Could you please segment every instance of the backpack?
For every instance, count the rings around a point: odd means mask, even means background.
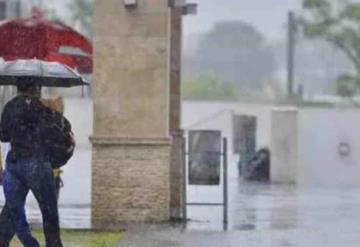
[[[63,115],[58,112],[54,110],[48,109],[46,115],[43,119],[41,126],[41,133],[48,156],[48,157],[53,169],[57,169],[65,165],[72,156],[74,152],[75,147],[75,143],[73,138],[73,134],[71,130],[71,124]]]

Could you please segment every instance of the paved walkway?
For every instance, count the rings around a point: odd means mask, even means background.
[[[360,241],[359,228],[348,231],[340,229],[335,226],[333,230],[315,229],[272,230],[259,230],[241,231],[219,232],[200,232],[196,231],[186,232],[181,232],[180,230],[168,228],[164,229],[157,229],[153,226],[148,226],[147,229],[131,231],[126,236],[121,242],[119,247],[209,247],[238,247],[242,246],[251,247],[338,247],[357,247]]]
[[[211,209],[198,208],[194,209],[189,208],[189,216],[192,220],[185,231],[182,226],[159,225],[135,225],[128,228],[128,232],[118,247],[237,247],[241,246],[252,247],[336,247],[358,247],[360,242],[360,188],[348,187],[323,187],[311,188],[288,186],[281,186],[265,184],[248,184],[232,181],[230,208],[230,220],[227,232],[222,230],[220,209],[217,216]]]
[[[182,226],[158,225],[138,225],[130,226],[126,235],[119,245],[121,247],[165,247],[169,246],[178,247],[237,247],[241,246],[252,247],[275,247],[279,246],[292,247],[358,247],[360,242],[360,187],[302,187],[250,183],[244,183],[236,179],[229,179],[229,199],[230,203],[228,231],[223,231],[221,207],[188,207],[188,217],[192,219],[187,225],[185,231]],[[69,198],[60,208],[62,226],[66,228],[83,228],[90,224],[90,209],[87,203],[89,199],[83,200],[84,204],[71,205],[65,203],[73,201]],[[189,202],[220,202],[222,198],[220,187],[216,188],[194,187],[190,186],[188,192]],[[31,221],[38,222],[40,218],[38,210],[32,210],[30,203],[29,215]]]

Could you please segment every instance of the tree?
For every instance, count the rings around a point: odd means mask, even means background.
[[[328,0],[303,0],[303,7],[305,11],[306,17],[301,20],[304,27],[304,31],[306,36],[313,39],[321,39],[330,43],[345,53],[353,65],[355,71],[340,75],[337,81],[338,94],[344,96],[350,96],[359,91],[360,87],[360,4],[341,1],[336,2]],[[354,93],[354,84],[356,90]]]
[[[183,80],[182,85],[182,92],[183,98],[187,99],[210,100],[233,100],[237,99],[237,91],[235,87],[230,84],[226,84],[218,78],[214,76],[208,75],[201,75],[194,78],[187,78]]]
[[[197,50],[187,61],[191,60],[190,64],[184,64],[185,70],[192,74],[214,74],[224,79],[224,82],[232,84],[242,89],[262,89],[264,83],[272,78],[275,67],[275,63],[272,51],[266,44],[263,35],[260,33],[251,25],[242,21],[226,21],[217,24],[207,33],[200,38]]]
[[[356,93],[358,85],[358,78],[352,76],[350,75],[344,74],[340,76],[339,77],[337,81],[337,92],[339,96],[344,97],[353,97]]]
[[[79,24],[82,31],[88,38],[92,38],[93,36],[93,29],[92,20],[94,8],[94,0],[74,0],[69,3],[68,8],[70,12],[71,10],[71,17],[73,21],[77,24]]]

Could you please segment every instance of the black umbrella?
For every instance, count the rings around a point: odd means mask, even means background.
[[[18,85],[19,78],[24,79],[28,78],[29,80],[34,81],[39,85],[47,87],[67,87],[88,85],[78,73],[66,65],[56,62],[49,62],[35,59],[31,59],[27,60],[19,59],[21,60],[8,61],[0,64],[0,85]]]

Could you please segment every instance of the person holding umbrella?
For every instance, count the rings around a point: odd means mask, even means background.
[[[15,230],[22,243],[27,247],[39,247],[38,243],[31,235],[30,231],[24,231],[23,221],[18,217],[20,208],[23,210],[27,193],[31,189],[39,204],[43,218],[44,230],[47,247],[63,247],[60,237],[59,222],[55,183],[53,173],[54,164],[64,165],[71,156],[74,148],[72,137],[61,130],[67,128],[71,133],[71,124],[61,115],[44,106],[40,101],[39,96],[40,85],[56,85],[61,86],[84,85],[83,81],[75,75],[70,75],[71,69],[59,66],[56,62],[49,64],[35,60],[29,61],[20,61],[19,66],[14,62],[5,63],[0,69],[0,84],[17,84],[19,95],[7,103],[2,114],[0,128],[0,141],[11,143],[11,149],[6,160],[7,164],[4,179],[6,185],[4,189],[6,202],[0,217],[0,246],[7,247],[11,237],[11,232]],[[59,127],[63,123],[63,127]]]
[[[20,80],[18,87],[18,96],[13,99],[6,105],[2,114],[0,128],[0,141],[11,143],[11,149],[7,157],[7,165],[4,180],[4,192],[6,200],[5,207],[3,211],[5,216],[10,217],[15,224],[15,230],[21,242],[27,247],[39,247],[38,242],[31,235],[24,223],[18,216],[23,214],[18,210],[24,210],[24,206],[27,193],[31,190],[38,202],[43,216],[44,224],[44,230],[47,246],[62,247],[62,243],[60,238],[59,221],[56,193],[56,188],[51,165],[48,160],[46,148],[41,133],[41,121],[46,114],[47,108],[40,102],[36,83],[25,79],[24,81]]]
[[[30,227],[27,221],[26,217],[25,208],[24,204],[17,209],[16,220],[18,226],[19,238],[23,242],[25,246],[29,246],[38,247],[39,243],[36,240],[31,234]],[[41,101],[45,106],[57,111],[61,114],[63,114],[64,105],[61,97],[57,97],[56,99],[41,99]],[[59,199],[59,192],[62,182],[61,178],[60,176],[62,172],[60,168],[55,168],[53,172],[55,182],[56,194],[57,199]],[[3,163],[1,158],[0,160],[0,185],[2,185],[3,171]],[[8,235],[7,239],[11,239],[15,234],[15,229],[11,230],[13,231],[8,231]],[[5,182],[4,187],[4,191],[9,191],[8,185]],[[2,158],[4,153],[0,151],[0,157]]]

